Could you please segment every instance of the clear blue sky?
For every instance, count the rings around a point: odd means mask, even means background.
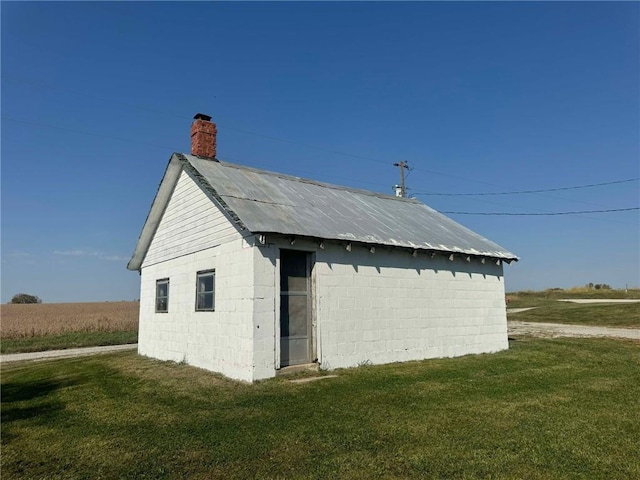
[[[390,193],[399,176],[393,162],[408,161],[414,168],[406,181],[412,192],[444,193],[493,192],[574,186],[640,177],[640,43],[640,3],[199,3],[2,3],[2,269],[1,302],[21,291],[38,295],[46,302],[119,300],[139,298],[139,275],[125,269],[172,151],[189,152],[189,127],[195,112],[211,114],[218,125],[218,157],[228,161],[329,182]],[[557,217],[449,215],[520,256],[521,261],[505,268],[507,290],[575,286],[590,282],[639,286],[639,213],[635,211]],[[539,213],[636,207],[640,204],[639,181],[606,186],[538,194],[485,197],[417,196],[439,211]]]

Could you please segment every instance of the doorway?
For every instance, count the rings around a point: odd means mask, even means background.
[[[280,367],[311,363],[313,359],[312,306],[311,283],[312,253],[293,250],[280,250]]]

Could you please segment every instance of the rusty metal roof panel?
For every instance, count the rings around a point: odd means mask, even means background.
[[[368,191],[332,185],[228,163],[209,160],[187,155],[177,154],[186,168],[195,170],[197,178],[220,199],[233,217],[237,217],[243,226],[253,233],[273,233],[358,242],[370,244],[404,247],[462,253],[517,260],[517,256],[416,200],[390,196]]]

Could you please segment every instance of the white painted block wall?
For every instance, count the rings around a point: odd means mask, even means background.
[[[317,250],[315,270],[319,353],[322,368],[329,369],[354,366],[364,363],[378,364],[438,357],[449,357],[477,353],[494,352],[508,348],[505,300],[502,266],[496,265],[494,261],[481,264],[479,260],[466,261],[458,258],[453,262],[440,255],[433,259],[423,254],[413,257],[408,252],[378,248],[373,254],[367,249],[355,246],[350,253],[339,245],[327,245],[326,250]]]
[[[253,277],[254,249],[194,182],[183,172],[176,186],[142,267],[141,282],[139,341],[139,353],[162,360],[183,361],[191,365],[222,373],[232,378],[247,381],[253,381]],[[195,312],[197,271],[215,269],[215,312]],[[167,313],[155,313],[155,296],[156,280],[169,277],[169,305]]]
[[[164,262],[143,269],[140,309],[139,353],[162,360],[183,361],[191,365],[222,373],[229,377],[252,382],[252,320],[253,304],[250,285],[252,281],[252,248],[242,248],[243,240],[236,240],[217,247]],[[196,290],[196,272],[216,268],[215,312],[195,312]],[[169,305],[167,313],[155,313],[155,280],[169,277]]]
[[[276,372],[276,345],[279,345],[279,331],[276,325],[279,320],[277,313],[279,306],[277,299],[279,295],[277,269],[276,271],[278,249],[272,245],[266,246],[254,247],[254,291],[253,332],[253,352],[254,380],[264,379],[274,377]]]

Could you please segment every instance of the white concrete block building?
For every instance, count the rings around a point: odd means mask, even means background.
[[[141,273],[139,353],[158,359],[180,361],[248,382],[275,376],[282,367],[315,363],[325,369],[499,351],[508,348],[503,275],[503,266],[518,257],[417,201],[331,185],[227,163],[215,158],[216,128],[208,116],[197,114],[192,127],[192,155],[173,153],[128,267]]]

